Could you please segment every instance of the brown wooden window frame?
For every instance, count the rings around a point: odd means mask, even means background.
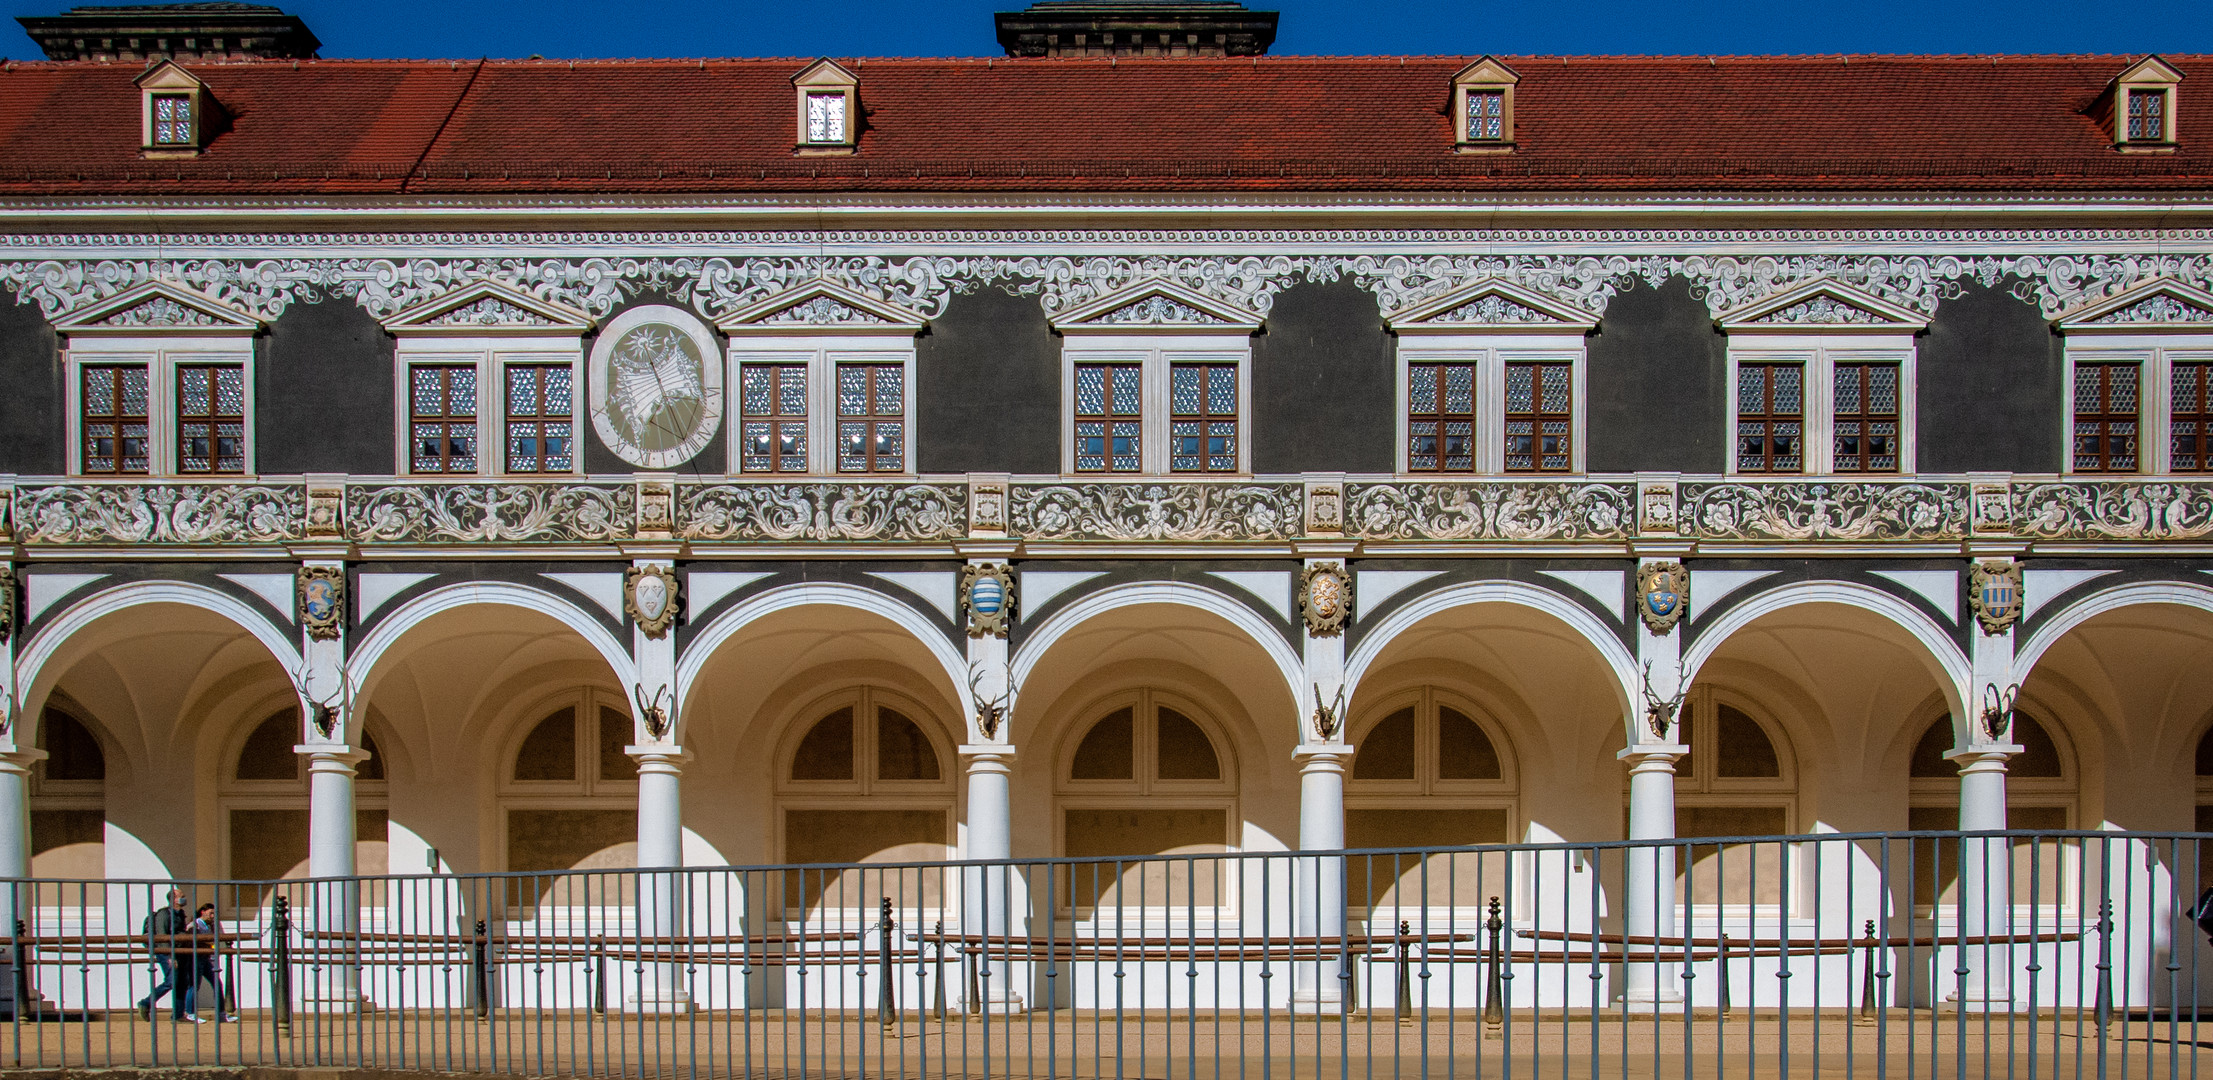
[[[1482,430],[1484,363],[1477,358],[1442,360],[1413,360],[1408,362],[1408,384],[1406,461],[1408,473],[1474,474],[1482,470],[1481,436]],[[1450,372],[1458,368],[1466,372],[1468,402],[1465,411],[1447,407],[1451,399]],[[1447,452],[1454,438],[1464,439],[1466,465],[1450,464],[1459,458]],[[1427,401],[1416,398],[1423,371],[1435,373]],[[1427,455],[1421,452],[1422,438],[1434,439],[1433,449]],[[1465,424],[1465,432],[1452,431],[1451,425]],[[1430,465],[1419,464],[1425,458],[1431,459]]]
[[[2169,364],[2169,473],[2213,473],[2213,360],[2171,360]],[[2187,436],[2194,443],[2187,462],[2181,448],[2185,424],[2191,429]],[[2184,401],[2183,388],[2176,377],[2186,372],[2191,376],[2188,399]]]
[[[558,475],[574,473],[578,451],[575,429],[576,381],[574,366],[568,363],[514,362],[500,366],[501,414],[501,459],[504,471],[511,474],[538,475]],[[515,374],[523,371],[539,372],[530,409],[518,411],[514,394]],[[560,412],[548,411],[548,380],[542,376],[547,373],[559,373],[568,385],[568,407]],[[534,429],[536,450],[534,455],[517,455],[516,450],[516,432]],[[547,463],[557,457],[546,449],[556,433],[561,445],[566,447],[566,463],[556,466]]]
[[[473,475],[479,472],[483,458],[479,395],[482,373],[478,364],[471,362],[411,362],[406,366],[408,422],[406,448],[408,473],[420,475]],[[418,372],[437,372],[438,411],[422,412],[416,384]],[[420,453],[426,429],[437,429],[438,452],[428,456]],[[462,370],[470,375],[467,393],[456,397],[453,374]],[[459,428],[469,445],[465,456],[453,452],[454,431]],[[466,403],[466,413],[455,411],[456,403]],[[436,465],[425,467],[425,461],[435,458]],[[466,460],[466,466],[455,465],[456,460]]]
[[[1234,474],[1240,472],[1239,364],[1234,361],[1175,361],[1169,363],[1170,418],[1168,452],[1170,473]],[[1194,371],[1199,374],[1200,386],[1195,408],[1178,407],[1177,375]],[[1228,380],[1228,404],[1226,410],[1217,408],[1217,379],[1226,371]],[[1187,438],[1199,440],[1196,453],[1182,453],[1182,441]],[[1215,453],[1215,440],[1226,437],[1229,442],[1226,454]],[[1192,465],[1178,463],[1196,459]]]
[[[807,473],[810,463],[811,363],[797,358],[787,361],[744,361],[739,370],[740,419],[738,455],[740,473],[797,475]],[[754,394],[751,379],[766,378],[766,408]],[[765,454],[754,454],[749,446],[757,430],[767,441]],[[795,429],[798,436],[796,451],[788,451],[782,446],[784,434]],[[797,412],[788,409],[787,389],[795,382],[798,394]]]
[[[1574,394],[1574,363],[1564,360],[1527,361],[1514,360],[1504,363],[1503,422],[1501,429],[1501,471],[1507,473],[1567,473],[1573,471]],[[1517,371],[1529,371],[1531,378],[1529,409],[1516,410],[1514,383]],[[1557,384],[1563,396],[1563,407],[1557,410],[1546,408],[1546,394]],[[1516,454],[1516,438],[1529,438],[1529,449],[1523,454]],[[1557,438],[1557,454],[1548,448],[1548,440]],[[1528,457],[1527,464],[1516,465],[1517,457]]]
[[[1734,444],[1730,447],[1735,472],[1753,475],[1804,475],[1808,467],[1807,426],[1807,377],[1813,366],[1806,360],[1787,360],[1741,360],[1736,363],[1736,386],[1732,407],[1736,419]],[[1779,412],[1776,408],[1774,372],[1780,369],[1794,369],[1798,376],[1798,399],[1796,411]],[[1784,423],[1796,423],[1797,463],[1794,467],[1776,467],[1775,458],[1788,456],[1776,452],[1774,426]],[[1758,369],[1762,374],[1761,410],[1745,412],[1744,379],[1747,370]],[[1750,457],[1745,453],[1747,422],[1762,425],[1763,450]],[[1760,464],[1747,468],[1747,462],[1756,459]]]
[[[2077,361],[2073,366],[2069,410],[2070,419],[2068,449],[2070,472],[2092,474],[2136,474],[2142,472],[2143,458],[2142,402],[2144,363],[2133,361]],[[2113,382],[2110,371],[2127,370],[2132,387],[2131,405],[2123,411],[2113,408]],[[2097,407],[2085,410],[2082,397],[2085,373],[2097,372]],[[2130,445],[2126,455],[2113,452],[2112,441],[2126,437]],[[2094,425],[2087,437],[2097,440],[2094,451],[2084,453],[2085,424]],[[2126,459],[2128,465],[2115,464],[2116,459]],[[2116,426],[2129,429],[2124,433],[2115,431]]]
[[[1144,362],[1133,358],[1112,360],[1078,360],[1073,363],[1074,395],[1071,462],[1074,473],[1137,475],[1144,474]],[[1082,382],[1087,371],[1105,371],[1102,387],[1104,394],[1099,411],[1084,411]],[[1131,447],[1126,465],[1117,463],[1116,443],[1126,436]],[[1086,437],[1100,439],[1100,454],[1088,455],[1083,451]],[[1125,411],[1122,374],[1131,375]],[[1099,464],[1085,467],[1086,457],[1097,457]],[[1090,426],[1098,429],[1094,436],[1085,434]]]
[[[151,362],[90,362],[79,366],[80,473],[87,475],[144,476],[152,474],[154,442],[152,436],[153,386]],[[142,383],[142,408],[134,412],[125,412],[126,376],[134,372]],[[136,468],[125,468],[128,427],[138,426],[142,465]],[[117,372],[104,401],[96,401],[90,390],[94,371]],[[99,456],[94,453],[95,440],[103,435],[114,442],[113,453]],[[92,467],[96,457],[106,457],[113,465],[104,469]],[[95,405],[105,405],[105,411],[95,411]]]
[[[831,366],[836,415],[832,450],[837,471],[846,474],[897,473],[906,471],[906,438],[910,429],[906,406],[907,370],[903,362],[839,361]],[[860,372],[862,377],[859,409],[848,409],[847,373]],[[889,393],[895,411],[888,410],[880,381],[886,371],[898,378],[898,386]],[[888,454],[881,449],[887,429],[897,450]],[[860,440],[858,454],[847,453],[848,439],[857,436]]]
[[[241,475],[247,472],[246,402],[245,367],[239,362],[192,362],[175,364],[172,382],[174,390],[176,471],[182,475]],[[189,378],[207,377],[207,408],[205,412],[187,413]],[[226,374],[236,377],[236,411],[225,411],[222,406],[222,383]],[[226,427],[236,428],[228,436],[235,439],[235,455],[222,453]],[[206,439],[208,453],[193,454],[191,439]],[[204,467],[195,466],[194,462],[204,459],[210,463]],[[236,463],[226,465],[226,459]]]
[[[2124,120],[2125,143],[2162,143],[2167,141],[2169,114],[2172,104],[2172,95],[2166,87],[2142,87],[2130,89],[2127,94],[2127,114]]]
[[[1843,360],[1832,363],[1830,436],[1832,453],[1831,472],[1884,475],[1900,473],[1904,460],[1903,408],[1906,376],[1905,366],[1897,361]],[[1873,369],[1886,368],[1892,372],[1891,407],[1888,411],[1870,409]],[[1887,455],[1876,453],[1871,447],[1870,427],[1889,424],[1890,449]],[[1848,373],[1857,376],[1858,411],[1846,411],[1843,407],[1843,383]],[[1847,451],[1844,440],[1857,437],[1858,451]],[[1847,434],[1847,425],[1857,425],[1857,432]],[[1887,467],[1876,462],[1883,456],[1889,459]]]

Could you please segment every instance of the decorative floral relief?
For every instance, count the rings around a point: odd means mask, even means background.
[[[1217,541],[1283,539],[1298,534],[1303,518],[1304,489],[1298,484],[1099,483],[1014,486],[1008,534],[1034,540],[1171,541]]]
[[[844,324],[859,323],[882,324],[888,321],[878,316],[852,307],[829,296],[817,296],[807,301],[785,308],[759,320],[762,324]]]
[[[1218,324],[1224,321],[1205,312],[1165,296],[1156,294],[1134,303],[1114,309],[1090,321],[1105,324]]]
[[[739,541],[943,541],[966,536],[967,488],[962,484],[802,484],[754,483],[683,486],[678,492],[677,535],[690,540]]]
[[[462,325],[519,325],[542,326],[552,325],[552,320],[495,297],[488,296],[469,304],[454,308],[427,320],[428,324],[453,326]]]
[[[1493,294],[1482,296],[1426,321],[1445,323],[1460,322],[1502,324],[1548,324],[1560,321],[1546,313],[1515,302],[1500,295]]]
[[[2196,323],[2213,322],[2213,312],[2185,302],[2175,297],[2161,294],[2152,296],[2111,312],[2091,321],[2100,324],[2169,323]]]
[[[165,326],[213,326],[219,324],[219,320],[209,313],[183,304],[171,298],[159,296],[116,312],[101,320],[100,325],[122,327]]]
[[[365,486],[348,485],[346,519],[348,537],[359,542],[471,543],[545,543],[605,541],[630,537],[635,519],[635,486],[627,484],[522,483]]]
[[[1828,296],[1815,296],[1772,312],[1754,321],[1761,323],[1791,324],[1866,325],[1883,321],[1879,316],[1862,308]]]
[[[1372,539],[1535,541],[1617,539],[1628,537],[1634,525],[1634,490],[1631,484],[1560,482],[1472,481],[1348,485],[1347,534]]]
[[[13,499],[17,541],[28,544],[79,545],[268,543],[299,539],[304,532],[305,487],[233,484],[195,485],[144,484],[140,485],[66,485],[18,488]]]
[[[1685,483],[1680,487],[1682,531],[1708,539],[1839,540],[1937,540],[1964,537],[1967,526],[1968,491],[1964,484],[1890,483],[1725,482],[1721,483]]]
[[[2110,481],[2075,481],[2021,485],[2013,489],[2013,527],[2016,535],[2029,538],[2105,540],[2192,539],[2213,536],[2213,486],[2195,483]]]

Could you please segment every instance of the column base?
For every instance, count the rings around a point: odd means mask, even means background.
[[[1944,1010],[1965,1013],[2009,1013],[2015,1011],[2015,1005],[2009,994],[2001,996],[1978,995],[1962,997],[1956,991],[1946,995],[1940,1007]]]
[[[687,1015],[693,1011],[694,1005],[687,991],[672,989],[656,989],[629,995],[624,1001],[623,1012],[641,1015]]]
[[[370,1013],[376,1010],[373,1002],[364,994],[326,996],[309,994],[302,996],[294,1007],[296,1013],[336,1014]]]
[[[1344,996],[1341,991],[1330,989],[1302,989],[1294,991],[1291,1001],[1291,1013],[1296,1016],[1338,1016],[1344,1013]]]
[[[1651,988],[1634,988],[1625,991],[1622,1000],[1626,1012],[1633,1015],[1654,1013],[1666,1011],[1680,1011],[1684,1002],[1682,994],[1676,991]]]
[[[965,1015],[973,1016],[990,1015],[1015,1015],[1027,1012],[1026,1003],[1020,993],[988,993],[981,996],[981,1000],[974,1001],[964,1000],[960,1002],[960,1011]]]

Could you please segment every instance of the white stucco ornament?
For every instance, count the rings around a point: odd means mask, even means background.
[[[724,407],[722,363],[714,335],[695,315],[673,306],[649,305],[626,310],[605,325],[592,351],[587,378],[587,405],[595,433],[621,459],[640,468],[664,469],[677,467],[695,457],[718,432]]]

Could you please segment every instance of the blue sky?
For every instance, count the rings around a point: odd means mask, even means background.
[[[1248,6],[1282,10],[1278,54],[1566,53],[1587,54],[1714,54],[1876,52],[2213,52],[2213,0],[2133,0],[2125,4],[2029,0],[1902,0],[1783,2],[1643,0],[1532,0],[1449,3],[1418,0],[1248,0]],[[541,0],[531,3],[485,0],[273,0],[309,21],[329,57],[351,57],[846,56],[985,55],[996,52],[990,13],[1025,5],[984,0],[759,2],[755,0]],[[28,38],[12,27],[0,30],[6,57],[29,59],[39,55]],[[57,13],[69,3],[2,0],[9,16]]]

